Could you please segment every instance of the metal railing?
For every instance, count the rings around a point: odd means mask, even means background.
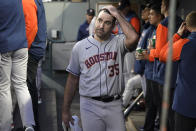
[[[169,106],[170,102],[169,104],[170,88],[171,79],[172,65],[172,54],[173,50],[172,49],[173,39],[173,35],[175,30],[176,24],[175,20],[176,8],[176,0],[170,0],[169,7],[169,29],[168,33],[169,39],[169,50],[167,62],[166,67],[165,78],[165,82],[163,92],[162,110],[161,117],[161,121],[160,130],[163,131],[167,131],[167,119]]]

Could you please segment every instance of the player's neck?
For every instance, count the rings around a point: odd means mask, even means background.
[[[192,32],[196,32],[196,28],[193,28],[189,31]]]
[[[108,35],[102,38],[98,37],[95,33],[94,37],[97,41],[102,42],[108,40],[110,37],[110,35]]]
[[[165,18],[169,16],[169,11],[167,9],[167,12],[166,10],[164,14]]]

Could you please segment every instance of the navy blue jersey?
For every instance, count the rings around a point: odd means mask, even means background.
[[[173,108],[175,111],[185,116],[193,118],[196,118],[196,103],[195,99],[196,87],[195,88],[196,82],[196,63],[195,59],[196,53],[196,32],[192,32],[188,38],[189,39],[184,39],[180,41],[176,41],[179,43],[174,43],[174,44],[179,47],[173,48],[176,49],[178,53],[176,53],[174,49],[174,53],[178,55],[180,57],[176,57],[178,62],[179,62],[179,68],[178,75],[177,84],[174,97]]]
[[[148,48],[147,47],[148,38],[150,37],[152,30],[152,26],[148,26],[150,27],[144,29],[140,37],[140,39],[138,43],[138,47],[144,49]],[[135,60],[134,67],[134,72],[137,74],[141,74],[141,75],[143,74],[145,69],[145,65],[146,61],[144,60]]]
[[[20,0],[0,0],[0,53],[3,53],[16,50],[23,48],[27,48],[27,42],[25,28],[25,22],[22,5],[22,1]]]
[[[145,74],[146,79],[150,80],[154,80],[153,77],[154,79],[153,74],[153,70],[154,62],[148,61],[146,61],[145,66],[144,74]],[[149,32],[148,33],[149,35],[148,40],[146,44],[146,49],[149,44],[149,40],[153,38],[154,36],[155,34],[156,36],[156,28],[153,26],[151,26]]]
[[[83,39],[88,37],[89,35],[89,25],[86,20],[82,25],[81,24],[78,31],[77,40],[78,41],[79,41]]]

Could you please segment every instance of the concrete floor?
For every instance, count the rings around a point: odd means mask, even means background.
[[[143,127],[144,123],[145,116],[145,112],[143,111],[134,111],[132,112],[131,112],[129,116],[133,123],[134,126],[133,129],[134,127],[139,131],[140,128]]]

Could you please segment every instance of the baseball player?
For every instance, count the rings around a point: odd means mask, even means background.
[[[66,126],[69,127],[69,122],[73,122],[72,116],[70,110],[71,103],[75,93],[79,86],[80,100],[80,110],[82,125],[84,131],[125,131],[125,124],[123,116],[121,95],[124,89],[123,82],[122,72],[123,62],[124,55],[129,51],[133,51],[137,45],[138,35],[130,24],[120,15],[115,7],[111,6],[107,6],[99,11],[95,24],[95,34],[78,42],[73,48],[70,62],[67,68],[67,70],[69,73],[64,94],[64,100],[62,116],[63,121]],[[124,34],[115,36],[111,34],[116,20],[119,22]]]

